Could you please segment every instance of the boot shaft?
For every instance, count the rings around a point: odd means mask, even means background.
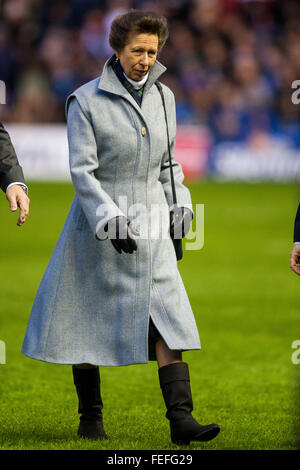
[[[190,383],[188,364],[183,362],[178,363],[173,363],[159,368],[159,380],[163,396],[167,410],[166,417],[171,420],[181,419],[190,415],[193,409],[193,404]]]
[[[100,391],[100,380],[99,367],[82,369],[84,368],[79,368],[72,366],[74,385],[75,385],[79,402],[78,413],[83,415],[85,417],[102,416],[102,412],[103,404]]]

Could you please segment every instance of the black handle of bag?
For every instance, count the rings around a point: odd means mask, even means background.
[[[170,145],[169,130],[167,116],[165,102],[164,96],[161,84],[157,81],[155,83],[160,93],[163,105],[165,118],[167,133],[168,148],[169,160],[170,170],[171,182],[172,190],[173,202],[176,207],[177,204],[177,199],[175,187],[174,176],[173,172],[171,154]]]
[[[155,83],[160,93],[164,110],[165,119],[167,132],[168,150],[171,181],[172,193],[174,207],[176,211],[177,205],[177,198],[176,194],[174,178],[172,160],[171,155],[170,142],[168,122],[164,96],[161,84],[157,81]],[[183,256],[182,241],[182,239],[176,239],[172,239],[176,254],[177,260],[181,260]]]

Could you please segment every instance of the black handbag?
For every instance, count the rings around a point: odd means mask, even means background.
[[[169,162],[171,180],[172,194],[174,207],[173,210],[175,214],[180,211],[181,213],[181,208],[178,207],[174,180],[172,159],[171,156],[170,143],[168,123],[165,103],[164,96],[161,84],[157,80],[155,83],[160,93],[164,110],[165,119],[166,123],[167,135],[168,146]],[[181,260],[183,258],[182,239],[174,239],[172,236],[172,240],[174,247],[175,251],[177,260]]]

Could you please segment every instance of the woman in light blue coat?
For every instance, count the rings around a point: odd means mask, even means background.
[[[189,379],[188,365],[182,361],[182,350],[200,349],[200,341],[194,316],[179,271],[170,231],[184,237],[188,231],[193,215],[190,193],[184,185],[181,165],[172,162],[178,205],[181,209],[175,218],[172,196],[166,125],[161,97],[155,82],[166,69],[156,58],[167,40],[168,32],[166,19],[156,13],[132,10],[115,18],[112,22],[109,41],[115,53],[106,63],[101,76],[77,89],[68,99],[66,104],[71,175],[76,195],[56,246],[37,293],[25,337],[22,352],[32,358],[53,363],[72,364],[74,380],[79,400],[80,422],[78,432],[79,436],[94,439],[107,439],[103,426],[99,366],[121,366],[157,360],[160,384],[167,409],[166,417],[170,420],[171,438],[174,443],[188,443],[192,440],[210,440],[219,433],[217,424],[201,425],[190,415],[193,408]],[[168,87],[162,85],[166,104],[172,155],[174,151],[176,128],[174,95]]]

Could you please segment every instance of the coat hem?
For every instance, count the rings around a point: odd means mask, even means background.
[[[37,355],[31,355],[22,351],[21,351],[23,355],[24,355],[29,358],[47,363],[51,363],[55,364],[66,365],[89,364],[96,366],[102,366],[113,367],[126,366],[140,364],[146,364],[150,361],[131,362],[121,363],[116,364],[106,363],[99,363],[83,361],[84,360],[78,361],[64,361],[52,359],[53,358],[40,357]]]

